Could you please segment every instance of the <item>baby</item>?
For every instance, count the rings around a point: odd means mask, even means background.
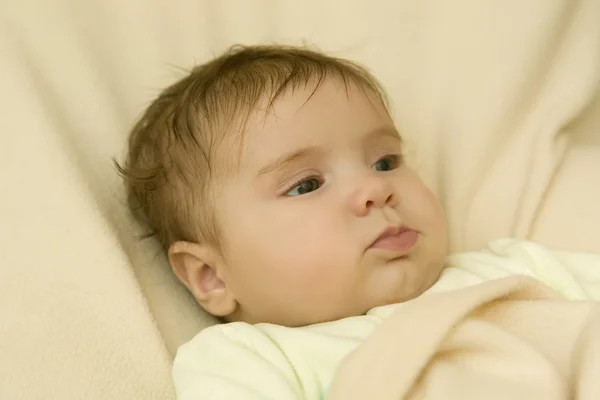
[[[131,133],[128,158],[121,170],[128,187],[130,206],[161,241],[175,274],[207,312],[229,323],[207,328],[177,352],[173,374],[179,399],[319,399],[325,395],[339,361],[359,345],[399,304],[431,291],[454,289],[513,274],[527,274],[545,281],[569,298],[591,298],[591,289],[582,286],[577,274],[585,274],[584,268],[574,267],[566,279],[552,280],[554,268],[565,274],[560,258],[530,243],[499,241],[487,252],[448,258],[445,215],[434,195],[405,162],[403,141],[389,114],[384,90],[370,73],[353,63],[301,48],[273,46],[238,47],[192,70],[190,74],[164,91],[148,108]],[[544,272],[537,269],[531,254],[545,259]]]

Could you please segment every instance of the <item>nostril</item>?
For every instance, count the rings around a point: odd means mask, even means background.
[[[366,203],[366,208],[371,208],[373,206],[374,202],[370,200],[369,199]]]

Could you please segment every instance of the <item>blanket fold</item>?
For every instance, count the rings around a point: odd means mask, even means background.
[[[369,339],[346,358],[338,370],[327,399],[437,399],[457,398],[464,399],[575,399],[590,400],[600,398],[600,387],[597,382],[600,372],[600,304],[591,302],[567,302],[559,299],[553,291],[533,279],[522,277],[512,277],[487,283],[460,291],[426,296],[405,304],[374,332]]]

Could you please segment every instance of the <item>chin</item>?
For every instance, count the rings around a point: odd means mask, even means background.
[[[427,290],[435,283],[435,279],[433,282],[428,282],[430,281],[422,282],[419,286],[412,288],[408,291],[404,288],[396,290],[394,293],[381,299],[376,306],[382,306],[401,303],[412,300],[420,296]]]
[[[407,298],[402,296],[395,295],[391,295],[379,300],[372,305],[369,309],[377,307],[385,306],[395,304],[401,303],[410,299]]]

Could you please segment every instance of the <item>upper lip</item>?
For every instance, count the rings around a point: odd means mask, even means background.
[[[386,238],[395,236],[407,231],[411,231],[412,229],[406,226],[402,225],[397,225],[395,226],[389,226],[381,232],[381,234],[373,241],[369,247],[373,246],[378,241]]]

